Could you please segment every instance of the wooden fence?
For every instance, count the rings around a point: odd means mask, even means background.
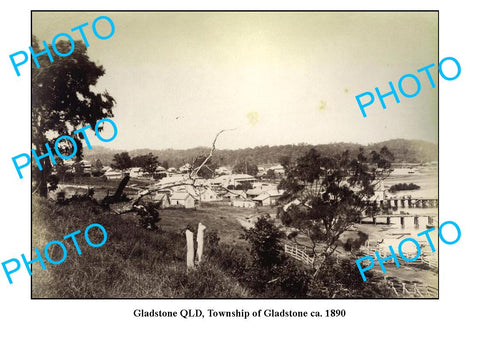
[[[313,265],[314,261],[314,257],[313,256],[309,256],[306,252],[306,247],[301,247],[303,246],[285,244],[285,253],[291,256],[297,260],[301,261],[308,265]]]
[[[410,265],[416,265],[423,263],[423,264],[427,264],[430,268],[434,269],[438,269],[438,257],[432,256],[426,256],[423,254],[421,254],[418,259],[414,260],[416,261],[405,262],[405,264]],[[386,252],[382,249],[369,247],[368,243],[364,249],[368,253],[372,253],[372,256],[375,257],[374,254],[375,251],[378,251],[379,255],[381,258],[385,258],[392,255],[391,254],[390,252]],[[405,257],[409,258],[413,258],[413,255],[408,255]],[[394,264],[393,260],[389,260],[387,261]],[[396,256],[398,257],[400,261],[400,256]]]
[[[391,282],[388,282],[388,285],[393,292],[395,297],[408,298],[438,298],[438,288],[429,285],[425,286],[421,284],[418,287],[416,283],[409,283],[399,282],[395,283]]]

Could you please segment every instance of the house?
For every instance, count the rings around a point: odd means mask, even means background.
[[[130,177],[134,178],[138,178],[142,176],[143,172],[143,169],[139,167],[132,167],[129,172],[130,176]]]
[[[224,198],[232,200],[242,198],[242,199],[246,199],[247,197],[245,192],[241,190],[230,190],[222,196]]]
[[[248,198],[253,198],[258,196],[264,192],[266,191],[261,189],[263,188],[260,187],[259,189],[258,187],[256,188],[250,189],[246,191],[246,194]]]
[[[288,210],[291,206],[295,206],[299,207],[303,211],[307,211],[307,210],[312,208],[312,206],[308,203],[310,202],[302,202],[297,198],[292,201],[284,205],[283,208],[284,211],[288,211]]]
[[[111,170],[113,171],[108,171],[103,175],[105,176],[107,180],[117,179],[121,179],[123,176],[123,174],[122,173],[118,171],[115,171]]]
[[[239,199],[235,199],[230,203],[235,207],[250,208],[254,208],[256,205],[254,201],[250,200]]]
[[[200,188],[199,191],[199,200],[203,202],[208,202],[217,201],[221,200],[221,199],[217,193],[210,188],[206,187],[207,188]]]
[[[66,173],[74,173],[74,167],[75,163],[74,160],[70,159],[66,160],[63,160],[63,165],[67,168]]]
[[[160,207],[162,208],[166,208],[170,206],[171,204],[171,202],[169,196],[167,192],[156,192],[154,196],[153,197],[153,201],[156,202],[160,202]]]
[[[256,181],[255,177],[252,176],[247,174],[233,174],[229,175],[223,175],[213,179],[211,181],[212,186],[221,187],[227,188],[227,187],[231,186],[235,187],[240,184],[245,183],[252,183],[252,184]]]
[[[267,173],[264,167],[257,167],[257,169],[258,171],[256,176],[258,177],[262,177],[266,175]]]
[[[187,173],[191,171],[192,167],[189,163],[186,163],[186,164],[180,167],[179,170],[180,173]]]
[[[254,198],[253,197],[253,201],[260,205],[265,206],[273,206],[277,204],[278,200],[281,196],[283,193],[283,191],[275,191],[271,190],[273,191],[267,191]]]
[[[220,167],[216,169],[215,170],[215,174],[218,175],[231,175],[232,173],[232,171],[227,168],[223,166]]]
[[[167,175],[167,171],[164,167],[160,166],[157,166],[154,172],[154,174],[158,176],[160,175],[164,177],[168,176]]]
[[[271,170],[272,170],[276,176],[281,176],[285,175],[285,170],[283,166],[281,165],[276,165],[271,167],[266,171]]]
[[[103,173],[115,170],[111,167],[109,166],[103,166],[101,170],[102,170]]]
[[[82,160],[74,164],[73,168],[73,172],[81,171],[81,173],[86,174],[91,174],[92,172],[92,166],[90,162],[86,160]]]
[[[257,183],[253,183],[253,189],[260,189],[263,191],[276,190],[278,185],[267,182],[255,182]]]
[[[177,206],[186,208],[190,209],[195,208],[195,199],[190,193],[186,192],[174,192],[170,197],[170,202],[171,206]]]
[[[159,186],[172,185],[178,183],[183,183],[189,177],[186,175],[176,174],[168,177],[164,177],[159,180],[155,183],[155,186]]]

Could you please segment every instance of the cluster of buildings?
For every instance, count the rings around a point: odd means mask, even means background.
[[[152,185],[151,188],[161,188],[147,198],[155,202],[160,202],[162,207],[194,208],[200,202],[223,202],[236,207],[251,208],[258,206],[275,206],[283,192],[282,190],[277,190],[277,186],[275,183],[259,181],[257,178],[247,174],[237,174],[223,175],[210,179],[195,178],[194,182],[186,175],[182,174],[178,174],[162,178]],[[247,184],[250,189],[243,190],[234,188]]]
[[[76,174],[78,172],[86,176],[102,176],[108,180],[112,180],[121,179],[124,175],[128,173],[132,178],[151,178],[152,175],[143,171],[142,167],[132,167],[128,169],[122,171],[114,169],[110,166],[104,166],[98,167],[94,165],[88,160],[82,160],[78,162],[74,162],[73,160],[64,160],[63,165],[67,167],[66,173]],[[177,170],[174,168],[169,168],[168,170],[161,166],[158,166],[154,174],[166,177],[170,174],[176,174]]]
[[[172,167],[167,169],[161,166],[157,167],[153,175],[145,172],[139,167],[134,167],[121,171],[108,166],[98,166],[86,160],[74,163],[70,159],[63,163],[68,167],[68,172],[73,173],[81,171],[82,175],[91,176],[101,176],[107,180],[121,180],[127,173],[132,178],[145,178],[151,180],[157,178],[148,188],[163,188],[148,196],[151,201],[161,202],[162,207],[170,207],[193,208],[200,202],[227,202],[234,207],[252,208],[258,206],[275,206],[283,192],[277,189],[277,181],[271,181],[271,177],[266,176],[270,181],[261,180],[268,173],[274,173],[277,179],[282,177],[285,171],[281,165],[276,165],[269,168],[258,167],[257,177],[246,174],[233,174],[231,169],[223,166],[216,169],[214,178],[209,179],[195,178],[195,185],[184,184],[190,179],[189,174],[192,168],[190,164],[183,165],[177,169]]]

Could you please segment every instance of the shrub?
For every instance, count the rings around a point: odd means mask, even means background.
[[[261,216],[255,224],[255,227],[245,231],[243,237],[251,244],[251,253],[256,264],[266,270],[274,266],[283,262],[283,248],[280,241],[284,234],[265,216]]]
[[[392,185],[388,191],[393,193],[398,191],[411,190],[417,190],[421,187],[413,183],[408,184],[406,183],[397,183],[399,184]]]
[[[349,259],[335,259],[331,258],[329,262],[317,276],[311,282],[310,287],[309,296],[321,298],[384,298],[391,297],[392,292],[387,286],[382,283],[375,282],[373,272],[366,272],[367,281],[365,283],[359,274],[355,262]]]

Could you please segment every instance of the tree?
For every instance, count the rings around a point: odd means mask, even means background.
[[[70,169],[70,174],[71,172],[71,167],[68,166],[64,164],[63,159],[62,161],[57,163],[55,167],[55,171],[58,177],[59,181],[65,181],[67,173]]]
[[[121,152],[123,153],[118,153],[114,155],[113,159],[113,163],[111,164],[112,168],[118,169],[120,170],[124,170],[129,168],[132,167],[132,160],[129,155],[128,152]]]
[[[203,178],[208,179],[213,178],[215,173],[215,169],[218,167],[216,163],[213,162],[211,156],[204,165],[197,173],[197,175]],[[193,163],[193,168],[196,168],[200,166],[206,160],[208,156],[200,156],[195,159]]]
[[[103,167],[103,165],[100,159],[97,159],[94,163],[93,168],[94,166],[95,171],[102,171]]]
[[[165,162],[164,160],[161,164],[161,166],[167,170],[169,167],[169,162],[165,160]]]
[[[341,258],[336,261],[332,258],[329,258],[326,265],[324,266],[321,274],[315,277],[310,281],[309,292],[309,297],[320,298],[388,298],[393,297],[392,292],[385,281],[376,282],[372,280],[374,274],[370,271],[365,273],[368,279],[365,283],[359,274],[354,261],[351,259]]]
[[[283,237],[283,233],[272,223],[267,216],[261,216],[256,223],[254,228],[249,229],[245,231],[243,237],[250,243],[251,247],[250,251],[256,264],[258,264],[261,268],[268,269],[283,262],[282,254],[283,254],[281,242],[281,238]]]
[[[103,165],[99,158],[94,163],[92,167],[92,175],[95,176],[100,176],[104,173],[103,169]]]
[[[258,172],[258,170],[257,165],[247,160],[243,161],[241,161],[237,162],[233,168],[232,172],[235,174],[247,174],[252,176],[256,176]]]
[[[150,174],[153,174],[156,170],[159,165],[158,157],[153,155],[152,153],[148,153],[150,154],[144,156],[144,161],[142,167],[142,169],[146,172]]]
[[[249,182],[242,182],[238,184],[234,187],[235,190],[239,190],[246,191],[253,188],[253,185]]]
[[[334,253],[337,247],[340,236],[351,228],[364,215],[371,215],[376,212],[377,206],[368,199],[374,194],[374,188],[378,179],[383,173],[378,171],[377,167],[379,163],[388,174],[389,162],[379,154],[375,161],[367,159],[363,153],[363,149],[360,149],[356,157],[351,157],[349,150],[335,157],[324,157],[316,149],[312,149],[298,159],[296,165],[287,167],[286,172],[286,178],[280,183],[279,188],[287,190],[282,200],[290,202],[296,199],[302,204],[291,205],[286,212],[281,208],[280,217],[284,224],[298,228],[299,232],[306,235],[310,239],[312,251],[315,257],[321,260],[317,270],[317,273]]]
[[[274,170],[270,169],[268,169],[266,173],[266,174],[265,178],[270,179],[275,179],[276,177]]]
[[[284,235],[268,216],[269,215],[259,217],[254,227],[244,232],[243,237],[250,243],[250,251],[253,261],[244,274],[243,279],[250,288],[260,293],[265,297],[287,298],[288,297],[306,297],[309,286],[310,278],[306,270],[290,259],[285,256],[283,249],[282,239]]]
[[[153,155],[154,154],[150,153],[146,155],[137,156],[133,158],[132,157],[132,162],[131,162],[133,166],[142,167],[143,171],[149,173],[149,174],[153,174],[156,170],[159,165],[158,157]]]
[[[383,146],[378,154],[375,150],[371,151],[371,158],[373,163],[374,163],[380,168],[386,169],[390,168],[391,162],[393,162],[394,158],[394,156],[389,150],[386,146]]]
[[[80,162],[76,162],[74,165],[74,172],[76,177],[81,177],[85,174],[83,166]]]
[[[57,58],[51,63],[46,55],[39,57],[40,69],[32,62],[32,146],[39,155],[47,153],[46,142],[52,146],[57,138],[63,135],[71,135],[77,143],[77,160],[81,160],[83,155],[82,151],[83,147],[81,140],[84,136],[80,133],[73,135],[73,131],[88,125],[94,128],[97,121],[104,118],[113,117],[112,110],[115,104],[114,98],[106,91],[99,93],[92,91],[98,80],[105,72],[104,68],[90,60],[87,54],[87,49],[83,41],[75,41],[75,47],[73,51],[68,57]],[[33,179],[38,183],[40,196],[47,197],[47,179],[52,171],[52,164],[47,156],[41,160],[42,171],[32,162]],[[59,52],[66,54],[72,49],[69,41],[58,41],[56,46]],[[32,47],[36,52],[45,48],[39,46],[37,39],[33,37]],[[64,148],[73,148],[68,143]],[[50,44],[48,49],[53,50]]]

